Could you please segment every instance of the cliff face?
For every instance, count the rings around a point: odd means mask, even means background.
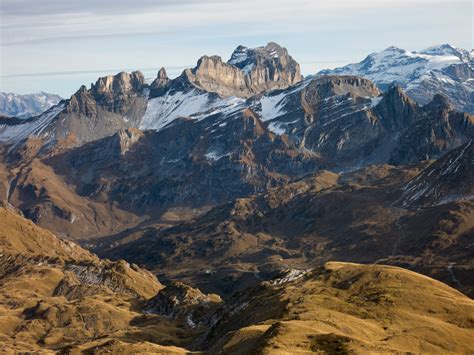
[[[92,96],[94,97],[98,104],[105,108],[109,111],[122,114],[126,114],[132,104],[133,98],[139,96],[146,85],[144,77],[142,73],[137,71],[131,73],[121,72],[113,76],[100,77],[97,82],[92,86],[90,91]]]
[[[287,50],[274,43],[270,43],[263,47],[251,49],[241,46],[236,49],[227,63],[223,62],[222,58],[217,56],[204,56],[200,58],[195,68],[186,70],[183,75],[191,84],[206,91],[217,93],[222,96],[249,97],[269,90],[286,88],[299,82],[302,78],[299,64],[288,54]]]
[[[302,80],[302,78],[299,64],[289,55],[287,49],[280,46],[274,42],[270,42],[264,47],[260,47],[252,49],[240,45],[233,53],[228,63],[237,67],[243,71],[248,75],[250,86],[253,87],[255,92],[265,91],[275,89],[282,89],[295,84]]]
[[[111,112],[122,114],[126,114],[130,107],[133,103],[133,99],[141,94],[146,85],[143,74],[138,71],[130,73],[121,72],[113,76],[108,76],[99,78],[94,85],[93,83],[89,91],[84,85],[71,97],[70,104],[68,108],[69,112],[83,113],[92,118],[97,112],[97,106]]]
[[[100,77],[88,90],[86,86],[81,87],[67,102],[63,111],[58,114],[58,119],[45,130],[50,136],[59,141],[70,140],[73,145],[78,145],[113,134],[119,130],[137,126],[145,112],[147,103],[146,91],[147,87],[143,74],[138,71],[130,73],[121,72],[113,76]],[[74,139],[69,139],[72,134]]]

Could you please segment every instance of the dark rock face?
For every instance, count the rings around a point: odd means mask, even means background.
[[[88,117],[93,118],[97,117],[97,104],[93,95],[92,95],[84,84],[71,98],[68,105],[67,109],[70,114],[74,112],[79,114],[83,114]]]
[[[402,189],[402,193],[396,204],[406,208],[422,207],[445,204],[455,201],[470,200],[474,200],[474,141],[470,140],[458,148],[452,150],[434,163],[428,168],[420,174],[408,182]]]
[[[296,147],[285,139],[270,132],[252,110],[245,110],[227,118],[227,125],[220,127],[210,118],[197,123],[189,120],[178,120],[171,126],[158,132],[148,132],[142,133],[137,130],[120,131],[117,135],[87,144],[80,148],[52,158],[49,162],[58,172],[77,187],[76,191],[81,195],[100,200],[115,200],[128,209],[139,210],[184,205],[201,206],[209,203],[213,204],[243,195],[263,190],[270,186],[278,185],[326,165],[323,161],[309,154],[300,153]],[[214,129],[213,135],[205,136],[201,132]],[[221,136],[226,136],[226,140],[220,140]]]

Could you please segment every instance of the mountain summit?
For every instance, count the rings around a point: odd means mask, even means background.
[[[317,74],[326,75],[356,75],[371,79],[384,90],[393,84],[399,84],[413,99],[422,104],[426,104],[438,93],[448,96],[458,110],[474,113],[474,98],[472,94],[474,87],[474,53],[448,44],[437,45],[418,52],[407,50],[391,46],[380,52],[372,53],[359,63],[349,64],[340,68],[321,71]]]
[[[186,70],[183,75],[190,83],[199,88],[209,92],[214,92],[222,96],[249,97],[272,89],[284,89],[302,80],[300,65],[289,55],[287,50],[276,43],[270,42],[266,46],[251,49],[243,46],[238,46],[227,63],[223,62],[222,58],[218,56],[204,56],[200,58],[195,68]]]

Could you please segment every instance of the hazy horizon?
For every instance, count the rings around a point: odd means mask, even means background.
[[[100,76],[114,74],[120,71],[142,70],[147,78],[153,78],[160,67],[165,67],[170,77],[178,76],[184,68],[194,66],[200,55],[219,55],[227,61],[235,47],[241,44],[250,47],[262,46],[271,41],[282,44],[301,65],[304,75],[362,60],[369,53],[381,51],[391,45],[410,50],[420,50],[433,45],[448,43],[461,48],[472,49],[472,3],[465,0],[442,0],[388,1],[345,0],[336,3],[298,0],[290,2],[262,0],[233,2],[225,0],[207,0],[161,1],[139,0],[130,5],[128,1],[98,1],[86,0],[79,3],[70,1],[48,0],[38,3],[33,0],[3,0],[1,7],[1,91],[24,94],[41,91],[55,93],[67,98],[83,84],[88,86]]]

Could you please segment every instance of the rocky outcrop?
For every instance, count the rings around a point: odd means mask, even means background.
[[[145,91],[147,87],[143,74],[137,71],[130,73],[121,72],[115,75],[100,78],[88,89],[83,85],[67,102],[64,110],[60,112],[56,118],[43,132],[56,141],[68,141],[68,145],[78,145],[116,133],[118,130],[138,126],[139,122],[145,113],[147,102]]]
[[[265,47],[249,48],[240,45],[233,53],[228,63],[237,67],[247,74],[249,83],[255,93],[277,89],[283,89],[289,86],[294,85],[302,80],[302,77],[299,64],[289,55],[287,49],[273,42],[269,42]]]
[[[180,282],[173,282],[162,290],[154,297],[147,301],[145,308],[146,312],[163,315],[167,318],[183,322],[187,327],[194,328],[201,325],[207,325],[213,313],[222,302],[221,298],[215,294],[211,294],[207,295],[198,290]]]
[[[146,86],[143,74],[139,70],[131,73],[121,72],[113,76],[108,76],[99,78],[94,85],[93,83],[89,91],[84,85],[72,96],[68,108],[68,112],[73,112],[82,113],[89,117],[95,117],[97,114],[98,107],[110,112],[124,115],[129,111],[130,107],[133,103],[134,98],[142,95],[143,90]]]
[[[134,128],[129,128],[131,129],[124,130],[124,129],[120,130],[117,134],[117,139],[118,137],[120,147],[120,151],[122,155],[126,154],[133,146],[136,143],[142,138],[144,137],[144,136],[143,132],[139,130]]]
[[[71,97],[67,106],[67,113],[74,113],[83,114],[90,118],[95,118],[97,115],[97,103],[93,95],[87,88],[85,85],[82,85],[78,91],[73,95]]]
[[[167,75],[165,68],[161,68],[158,73],[156,78],[155,79],[150,85],[150,96],[153,97],[161,96],[161,95],[165,94],[169,87],[171,82]]]
[[[302,78],[299,64],[288,54],[287,50],[274,43],[270,43],[263,47],[251,49],[241,46],[236,49],[227,63],[217,56],[204,56],[200,58],[195,68],[186,70],[183,75],[188,81],[198,88],[224,96],[249,97],[267,91],[277,89],[284,89],[299,82]]]

